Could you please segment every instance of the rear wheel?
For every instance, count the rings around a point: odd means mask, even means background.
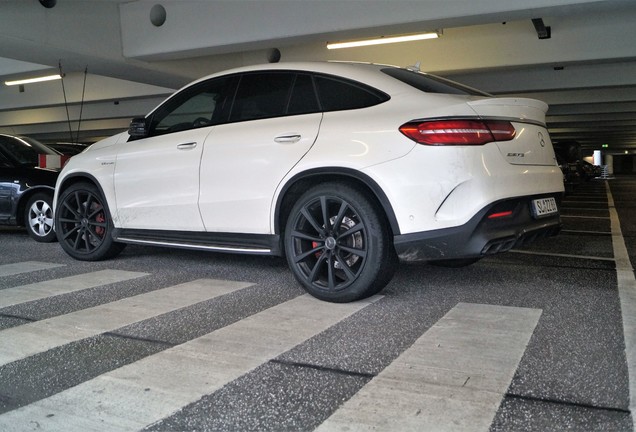
[[[35,240],[39,242],[52,242],[56,239],[56,235],[53,229],[53,221],[52,198],[51,194],[40,192],[32,196],[27,203],[24,218],[24,223],[30,236]]]
[[[377,207],[367,196],[351,186],[341,183],[327,183],[315,187],[303,194],[293,207],[289,215],[285,232],[285,247],[288,264],[297,279],[309,293],[320,299],[335,302],[346,302],[368,297],[378,292],[388,283],[395,271],[397,259],[385,221]]]
[[[57,236],[61,246],[69,255],[78,260],[95,261],[110,258],[120,253],[126,244],[114,242],[112,238],[113,224],[106,203],[98,189],[94,185],[87,183],[76,183],[61,193],[58,204],[55,217]]]

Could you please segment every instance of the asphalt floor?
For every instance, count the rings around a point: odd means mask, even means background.
[[[0,342],[0,415],[0,430],[86,430],[89,426],[104,431],[115,425],[150,430],[332,430],[355,429],[397,430],[390,425],[401,424],[401,430],[424,430],[417,425],[434,425],[433,430],[554,431],[634,431],[633,408],[636,353],[628,315],[636,287],[630,286],[636,255],[636,176],[584,182],[562,201],[563,230],[557,237],[540,240],[527,247],[484,259],[473,265],[455,270],[422,263],[401,263],[394,278],[375,300],[334,318],[317,304],[300,317],[293,314],[304,295],[281,258],[229,255],[129,245],[118,258],[96,263],[73,261],[55,244],[37,244],[21,229],[0,227]],[[231,355],[261,358],[257,365],[207,388],[208,371],[218,368],[221,374],[242,362],[222,368],[205,356],[208,367],[199,369],[189,362],[144,373],[143,365],[187,347],[198,345],[231,331],[231,340],[240,340],[251,321],[260,323],[249,334],[263,337],[226,351]],[[513,320],[476,319],[474,327],[447,331],[483,306],[536,318],[505,330],[495,327]],[[201,377],[177,390],[178,382],[148,403],[145,411],[158,413],[147,422],[133,423],[139,404],[172,376],[179,376],[181,369],[193,371],[185,377]],[[203,279],[203,294],[191,301],[179,296],[169,302],[162,293]],[[476,371],[469,368],[483,357],[497,365],[503,356],[517,359],[509,372],[495,379],[487,362]],[[114,401],[126,401],[141,375],[149,380],[134,403],[117,407]],[[435,349],[451,346],[448,366],[435,364]],[[127,390],[105,386],[127,370],[136,371],[125,381]],[[400,390],[397,394],[379,386],[389,373]],[[116,312],[116,307],[139,296],[135,308]],[[615,244],[622,239],[626,258],[620,262]],[[263,351],[290,338],[279,351]],[[462,359],[475,359],[461,367],[449,365]],[[276,316],[295,325],[280,328]],[[496,396],[487,407],[480,395]],[[519,349],[516,334],[528,336]],[[309,332],[318,317],[327,321]],[[415,358],[408,353],[426,346]],[[219,355],[197,351],[197,356]],[[265,343],[269,334],[280,336]],[[249,351],[261,345],[263,352]],[[215,295],[216,289],[231,289]]]

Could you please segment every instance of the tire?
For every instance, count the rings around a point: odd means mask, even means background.
[[[37,192],[27,202],[24,215],[24,225],[26,226],[28,234],[36,241],[46,243],[52,242],[56,240],[56,234],[53,228],[53,220],[52,195],[44,192]]]
[[[431,261],[429,261],[430,264],[441,267],[452,268],[459,268],[468,266],[473,264],[477,262],[482,258],[479,257],[477,258],[454,259]]]
[[[287,221],[284,236],[285,252],[288,264],[294,275],[307,292],[319,299],[339,303],[353,301],[371,296],[383,289],[393,276],[398,263],[385,218],[374,203],[365,194],[346,184],[334,182],[314,187],[301,196],[291,209]]]
[[[108,207],[98,188],[89,183],[78,183],[71,186],[60,194],[55,215],[55,223],[58,241],[67,254],[78,260],[89,261],[96,261],[114,257],[122,251],[126,244],[113,242],[112,233],[114,228]]]

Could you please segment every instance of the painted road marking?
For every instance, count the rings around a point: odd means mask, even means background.
[[[601,235],[604,236],[606,235],[609,236],[613,234],[611,232],[599,231],[579,230],[566,229],[562,229],[561,232],[562,233],[583,234]]]
[[[98,306],[0,331],[0,366],[50,349],[62,345],[93,336],[159,315],[242,289],[252,285],[250,283],[201,279],[135,296]]]
[[[607,211],[607,209],[605,208],[593,208],[573,207],[569,207],[563,206],[562,205],[561,210],[571,210],[578,211],[582,210],[587,211]]]
[[[408,349],[342,406],[319,427],[316,431],[368,431],[375,430],[398,431],[488,431],[504,395],[507,390],[541,314],[541,310],[524,308],[460,303],[451,310]]]
[[[9,276],[25,273],[41,270],[48,269],[66,266],[63,264],[50,263],[42,262],[32,261],[23,262],[17,263],[0,265],[0,277]]]
[[[589,260],[606,261],[615,261],[615,259],[606,257],[586,256],[578,255],[564,254],[544,252],[539,252],[513,249],[513,250],[508,251],[512,253],[533,255],[546,256],[551,256],[569,258],[585,259]]]
[[[0,416],[0,431],[24,431],[36,423],[41,430],[73,432],[99,430],[136,431],[169,416],[184,406],[197,400],[323,331],[382,297],[378,296],[354,303],[335,304],[322,301],[303,295],[213,332],[110,372],[52,396]]]
[[[585,216],[567,215],[563,215],[563,214],[559,216],[562,218],[572,218],[591,219],[600,219],[605,220],[609,219],[609,217],[589,216]]]
[[[623,330],[625,341],[629,380],[630,402],[630,410],[635,432],[636,430],[636,418],[634,413],[636,413],[636,281],[621,229],[620,222],[608,182],[606,182],[606,188],[610,213],[612,237],[612,241],[616,266],[617,280],[623,323]]]
[[[99,271],[78,275],[47,281],[1,290],[0,303],[0,308],[45,298],[58,295],[65,294],[90,288],[133,279],[149,275],[145,273],[118,270],[103,270]]]

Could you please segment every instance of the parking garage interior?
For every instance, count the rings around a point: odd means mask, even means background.
[[[92,143],[127,129],[132,118],[144,116],[175,91],[195,79],[230,68],[261,63],[300,61],[349,61],[412,66],[501,97],[540,99],[549,105],[546,121],[553,144],[568,147],[571,158],[560,162],[564,170],[587,161],[602,170],[588,178],[568,178],[561,211],[564,226],[560,235],[453,272],[421,264],[404,264],[385,293],[398,301],[360,306],[359,319],[346,327],[351,312],[345,312],[328,332],[282,351],[262,366],[195,397],[148,421],[145,430],[339,430],[373,420],[369,427],[391,430],[384,421],[402,416],[388,408],[384,417],[358,400],[373,397],[359,392],[378,377],[395,373],[397,355],[428,344],[455,343],[432,336],[428,329],[445,329],[465,303],[497,305],[492,314],[506,314],[511,306],[528,309],[516,324],[527,340],[501,389],[496,386],[493,413],[484,420],[455,400],[440,411],[461,412],[458,430],[635,430],[636,370],[636,286],[634,282],[636,164],[636,2],[629,0],[345,0],[220,0],[198,1],[158,0],[7,0],[0,2],[0,133],[29,136],[45,143]],[[0,355],[0,426],[35,417],[42,410],[51,415],[49,430],[64,430],[53,422],[57,407],[81,399],[81,392],[62,398],[72,387],[113,371],[120,360],[114,352],[126,352],[128,364],[273,307],[298,295],[287,283],[281,262],[222,256],[212,265],[207,255],[140,248],[147,256],[128,248],[122,259],[91,268],[83,262],[75,271],[56,245],[36,245],[16,229],[0,229],[0,334],[22,324],[61,316],[129,295],[143,295],[158,286],[186,283],[185,273],[254,282],[269,295],[258,305],[251,287],[212,309],[218,314],[213,319],[202,309],[173,312],[176,322],[151,331],[130,322],[119,334],[113,326],[87,340],[68,340],[69,348],[51,347],[26,358]],[[109,289],[92,299],[65,294],[45,304],[39,296],[4,302],[17,288],[115,267],[126,274],[110,281]],[[328,50],[329,43],[408,35],[425,32],[436,34],[434,39]],[[421,416],[429,416],[431,431],[458,420],[435,412],[437,393]],[[83,371],[70,373],[59,356],[75,355],[91,364]],[[13,85],[9,82],[57,74],[62,79]],[[15,270],[22,262],[52,263],[52,267]],[[190,314],[198,320],[191,333],[178,325]],[[337,348],[339,338],[355,340],[344,353]],[[151,273],[147,280],[131,272]],[[140,279],[120,287],[128,277]],[[235,314],[225,319],[223,307]],[[42,403],[58,396],[60,402]],[[406,366],[416,361],[406,356]]]

